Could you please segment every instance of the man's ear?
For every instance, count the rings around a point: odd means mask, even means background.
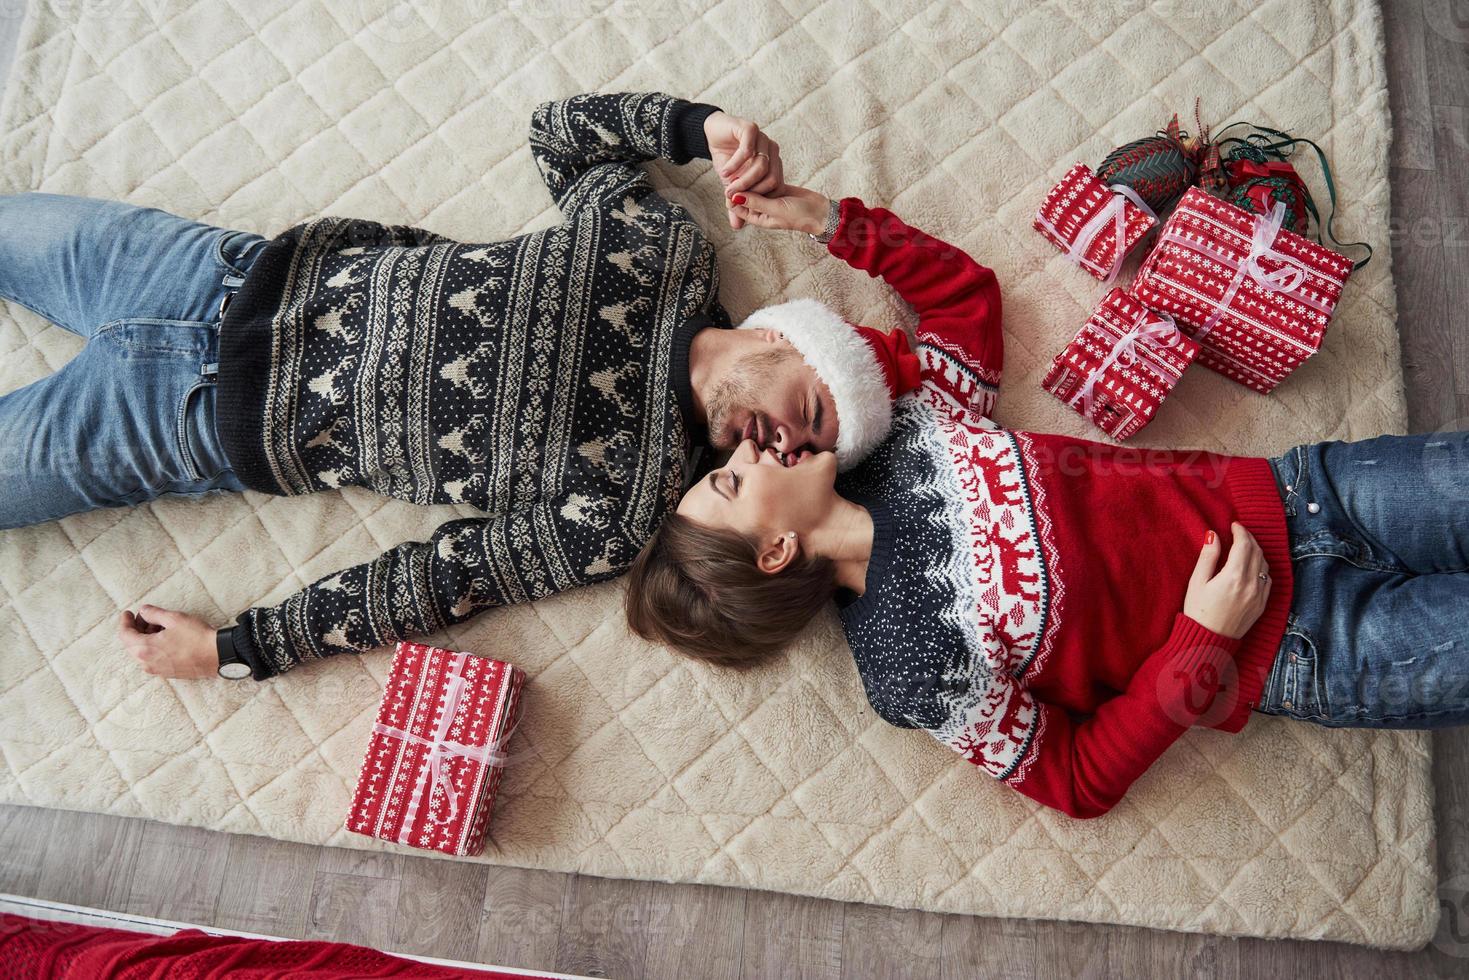
[[[757,567],[766,574],[778,574],[786,569],[795,559],[799,553],[799,546],[794,532],[787,532],[768,540],[761,548],[757,557]]]

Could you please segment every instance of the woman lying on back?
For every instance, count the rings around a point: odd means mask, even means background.
[[[1035,800],[1080,818],[1103,815],[1191,724],[1239,732],[1254,710],[1336,726],[1430,727],[1469,720],[1469,696],[1447,683],[1469,657],[1469,516],[1466,453],[1434,450],[1464,437],[1395,437],[1300,446],[1274,459],[1134,449],[1067,437],[1009,431],[990,420],[1001,369],[1000,293],[994,275],[961,250],[907,226],[890,212],[847,197],[827,248],[856,268],[881,277],[918,311],[917,352],[890,356],[882,371],[896,397],[887,440],[865,460],[839,476],[833,454],[804,455],[793,466],[746,440],[726,465],[692,488],[633,566],[627,596],[629,623],[638,634],[715,663],[749,666],[772,657],[833,598],[871,705],[891,725],[924,729],[988,773]],[[781,198],[748,197],[733,213],[759,227],[820,231],[830,202],[819,194],[790,186]],[[1414,684],[1389,694],[1379,681],[1411,655]]]

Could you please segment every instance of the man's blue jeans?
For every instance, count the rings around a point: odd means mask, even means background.
[[[215,427],[215,375],[222,301],[238,287],[265,239],[260,236],[192,221],[159,210],[105,200],[38,193],[0,195],[0,295],[87,339],[82,351],[56,373],[0,397],[0,529],[30,525],[97,508],[133,505],[167,495],[194,497],[243,488],[224,455]]]
[[[1336,727],[1431,729],[1469,723],[1469,431],[1301,445],[1271,461],[1285,503],[1295,585],[1286,633],[1257,710]]]

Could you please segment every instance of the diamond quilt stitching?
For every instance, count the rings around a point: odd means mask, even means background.
[[[1007,290],[1007,377],[998,415],[1004,424],[1099,438],[1034,383],[1097,294],[1028,231],[1029,213],[1057,171],[1157,125],[1204,91],[1209,115],[1299,126],[1270,112],[1325,101],[1320,143],[1364,149],[1334,162],[1349,193],[1339,220],[1349,232],[1387,228],[1387,119],[1380,12],[1331,4],[1092,5],[1073,0],[974,5],[787,2],[757,19],[735,3],[615,3],[586,16],[520,3],[476,23],[476,6],[431,5],[429,30],[321,0],[260,8],[215,0],[169,11],[139,2],[139,16],[106,18],[69,5],[32,5],[6,92],[0,186],[135,199],[209,221],[225,214],[266,235],[320,212],[420,223],[463,240],[511,235],[556,221],[523,142],[533,104],[583,88],[665,88],[755,117],[780,141],[793,178],[889,205],[994,266]],[[1264,716],[1230,739],[1188,735],[1107,819],[1079,823],[1012,798],[921,734],[891,731],[870,713],[833,624],[812,631],[771,675],[744,691],[626,635],[615,583],[532,607],[518,626],[494,612],[430,640],[515,660],[501,633],[534,627],[556,650],[537,652],[531,684],[596,717],[582,745],[619,745],[645,757],[591,767],[548,729],[523,733],[524,778],[506,779],[486,861],[612,875],[762,887],[941,911],[1078,919],[1231,934],[1323,938],[1415,949],[1436,927],[1430,740],[1425,733],[1327,731]],[[285,514],[307,503],[248,493],[230,501],[168,502],[0,535],[0,758],[0,801],[69,807],[67,768],[108,760],[93,781],[123,791],[83,803],[99,810],[347,846],[376,847],[339,826],[352,783],[347,742],[369,726],[386,667],[380,654],[316,663],[228,702],[131,672],[110,640],[111,605],[146,600],[229,617],[240,585],[213,571],[212,542],[250,540],[252,601],[280,598],[347,558],[340,539],[383,550],[465,508],[426,512],[355,490],[316,501],[333,534],[313,538]],[[1222,378],[1190,376],[1138,443],[1271,453],[1265,432],[1348,439],[1405,425],[1387,250],[1355,282],[1321,353],[1271,399],[1248,398]],[[675,188],[719,250],[725,303],[736,317],[785,293],[816,293],[869,323],[912,327],[910,309],[802,244],[728,230],[708,168],[655,164],[655,183]],[[76,353],[81,341],[18,309],[0,316],[0,392],[23,385]],[[300,732],[301,751],[270,769],[234,767],[212,747],[211,734],[258,717]],[[879,817],[820,789],[824,774],[840,761],[902,802]],[[697,733],[638,720],[670,693],[663,685],[696,685],[705,710]],[[798,717],[820,718],[826,764],[787,753],[805,734],[768,728]],[[1329,793],[1353,848],[1298,828]],[[1023,66],[1038,81],[1002,95],[981,82],[988,64]],[[1162,70],[1127,56],[1163,31],[1182,59]],[[722,780],[730,799],[772,800],[762,814],[714,804],[695,778]],[[122,542],[153,547],[154,582],[129,576]],[[1236,823],[1264,842],[1254,853],[1215,857]],[[162,162],[126,159],[128,125],[158,143]],[[1142,860],[1174,880],[1168,902],[1138,883]],[[331,123],[304,141],[284,128],[293,109]],[[1240,39],[1301,55],[1251,66]],[[149,51],[168,51],[149,86],[126,84]],[[1287,861],[1279,896],[1237,896]],[[187,758],[212,796],[203,804],[174,764]],[[1189,789],[1227,786],[1198,820]],[[366,126],[392,116],[393,146],[367,142]],[[1324,779],[1309,798],[1297,798],[1288,781],[1306,772]],[[240,63],[264,81],[236,97]],[[468,80],[454,100],[439,90],[445,76]],[[906,856],[921,856],[931,875],[904,874]],[[646,847],[649,830],[679,835],[663,848]],[[162,731],[140,705],[187,726]],[[1130,92],[1096,91],[1099,78],[1134,86]],[[99,685],[96,663],[106,659],[118,672]],[[227,161],[216,159],[226,140],[244,141]],[[87,107],[70,92],[101,92]]]

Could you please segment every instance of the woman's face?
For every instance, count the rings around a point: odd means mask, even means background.
[[[833,452],[802,453],[795,465],[782,465],[774,449],[759,450],[753,440],[746,439],[736,447],[725,467],[713,471],[687,491],[677,509],[678,513],[703,525],[733,530],[757,541],[762,547],[794,530],[800,540],[824,521],[838,499],[834,486],[837,467]]]

